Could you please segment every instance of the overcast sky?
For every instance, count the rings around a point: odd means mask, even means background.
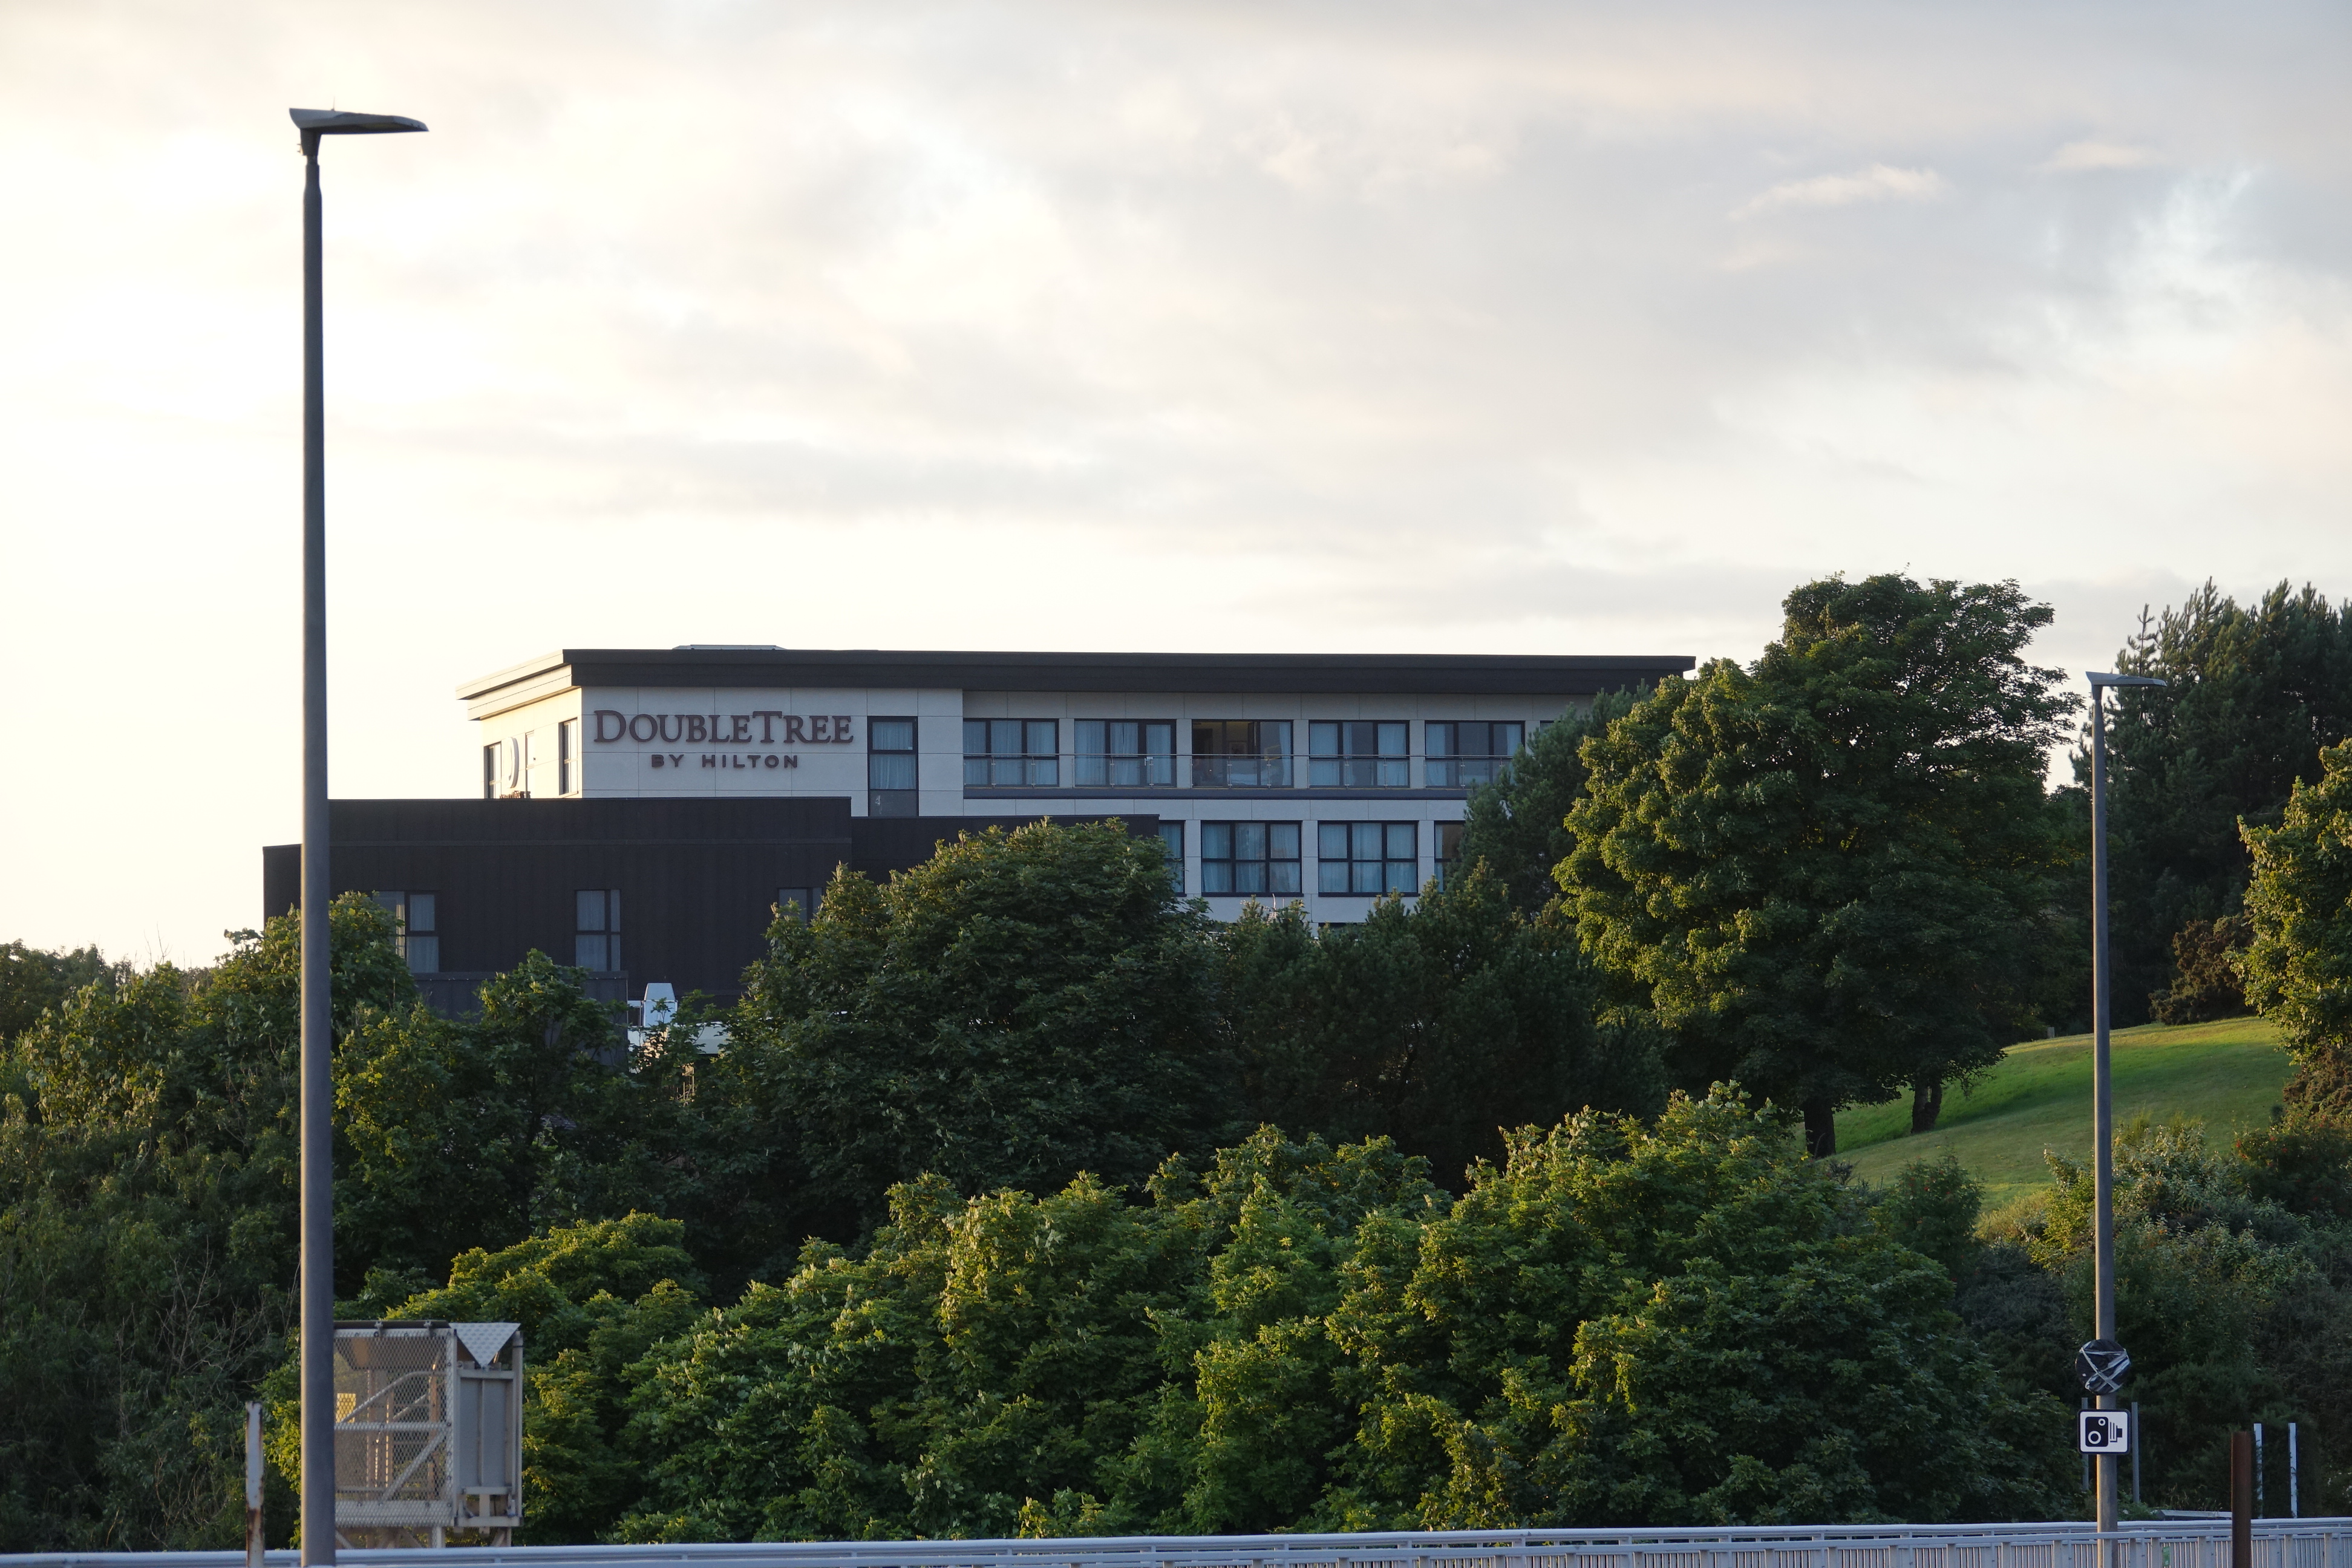
[[[1757,654],[1790,585],[1832,572],[2018,580],[2059,614],[2038,651],[2071,669],[2106,662],[2137,615],[2210,577],[2243,598],[2283,578],[2352,592],[2352,12],[2339,5],[1253,4],[122,4],[6,0],[0,16],[0,570],[7,750],[0,837],[0,936],[201,963],[260,915],[260,845],[298,837],[299,185],[289,105],[406,113],[430,135],[334,142],[325,154],[334,792],[342,797],[470,795],[478,773],[455,684],[552,647],[748,641],[813,647]]]

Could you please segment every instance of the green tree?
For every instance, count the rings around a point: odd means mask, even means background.
[[[2137,1023],[2178,972],[2168,951],[2175,934],[2191,921],[2216,921],[2237,912],[2252,869],[2238,825],[2276,826],[2296,782],[2318,782],[2318,752],[2352,735],[2352,617],[2307,585],[2297,593],[2283,583],[2243,608],[2210,583],[2132,637],[2118,656],[2120,668],[2165,679],[2163,689],[2124,689],[2115,694],[2109,740],[2111,921],[2117,1022]],[[2076,752],[2075,776],[2087,780],[2087,751]]]
[[[2253,868],[2245,904],[2253,937],[2241,963],[2247,1000],[2278,1025],[2298,1067],[2286,1095],[2295,1104],[2352,1115],[2352,741],[2319,753],[2323,774],[2313,785],[2296,784],[2275,828],[2249,825],[2242,830]]]
[[[230,1546],[242,1535],[242,1401],[278,1355],[289,1321],[296,1225],[299,931],[294,920],[236,935],[236,948],[199,984],[168,966],[76,991],[11,1043],[0,1106],[0,1551],[41,1551]],[[339,900],[331,912],[335,1030],[415,996],[389,917],[365,899]]]
[[[1932,1127],[1946,1081],[1991,1064],[2030,1014],[2030,952],[2064,851],[2042,797],[2042,761],[2073,700],[2054,690],[2060,674],[2024,663],[2023,647],[2051,614],[2011,584],[1970,585],[1886,576],[1810,583],[1788,595],[1782,633],[1750,669],[1717,660],[1691,681],[1667,681],[1583,748],[1591,780],[1569,817],[1578,845],[1558,874],[1584,948],[1675,1037],[1669,1063],[1685,1085],[1734,1079],[1802,1111],[1811,1151],[1833,1153],[1835,1109],[1913,1089],[1915,1127]]]
[[[1531,920],[1559,894],[1553,871],[1569,855],[1575,842],[1567,826],[1567,816],[1585,790],[1588,772],[1581,750],[1584,742],[1629,711],[1635,698],[1626,691],[1597,694],[1589,709],[1572,711],[1538,731],[1496,781],[1473,789],[1466,805],[1459,863],[1465,868],[1482,861],[1507,889],[1513,904]]]
[[[1785,1124],[1723,1090],[1699,1101],[1679,1097],[1654,1125],[1585,1112],[1549,1131],[1515,1133],[1505,1166],[1483,1170],[1461,1202],[1410,1237],[1398,1230],[1360,1247],[1331,1331],[1360,1368],[1363,1414],[1323,1521],[1353,1529],[2049,1518],[2062,1497],[2061,1409],[2007,1394],[1951,1316],[1951,1277],[1869,1223],[1862,1198],[1801,1153]]]
[[[28,947],[19,940],[0,944],[0,1047],[32,1026],[47,1009],[61,1005],[72,994],[93,984],[110,991],[130,981],[133,968],[125,961],[108,962],[96,947],[50,952]]]
[[[1481,860],[1443,889],[1432,884],[1412,906],[1392,898],[1374,902],[1360,923],[1315,931],[1297,905],[1270,916],[1254,906],[1219,936],[1235,954],[1227,968],[1237,983],[1225,1005],[1250,1081],[1265,1089],[1250,1109],[1257,1118],[1341,1143],[1386,1137],[1407,1153],[1425,1157],[1447,1185],[1459,1187],[1474,1160],[1500,1158],[1504,1128],[1550,1123],[1580,1106],[1653,1112],[1664,1103],[1664,1075],[1648,1038],[1635,1033],[1594,1028],[1592,974],[1565,930],[1516,910],[1504,883]]]
[[[1175,1148],[1212,1146],[1234,1128],[1234,1070],[1214,1016],[1213,963],[1204,915],[1176,900],[1159,840],[1133,838],[1116,822],[1074,826],[1043,824],[965,837],[881,887],[845,870],[835,877],[814,921],[776,923],[767,956],[746,972],[746,995],[729,1021],[730,1050],[797,1117],[816,1231],[845,1237],[882,1220],[886,1189],[928,1172],[966,1194],[1008,1186],[1053,1191],[1083,1169],[1113,1183],[1140,1182]]]

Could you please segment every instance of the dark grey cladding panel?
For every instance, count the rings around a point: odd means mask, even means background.
[[[812,797],[527,799],[450,799],[337,800],[331,803],[331,832],[337,846],[522,843],[709,843],[848,845],[852,818],[847,797]]]
[[[1688,656],[1603,656],[1028,653],[788,650],[782,651],[567,649],[560,656],[578,687],[720,687],[834,686],[1055,692],[1344,693],[1571,696],[1654,686],[1660,679],[1692,669],[1696,661]]]

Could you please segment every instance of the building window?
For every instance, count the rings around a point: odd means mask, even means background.
[[[1318,787],[1401,788],[1409,785],[1409,724],[1403,721],[1316,721],[1309,724],[1309,785]]]
[[[528,797],[530,792],[530,737],[527,733],[490,743],[484,748],[484,798]]]
[[[1300,825],[1294,822],[1202,822],[1201,849],[1203,893],[1213,896],[1296,896],[1302,891],[1300,866]]]
[[[436,894],[428,891],[378,891],[373,895],[374,901],[391,912],[400,931],[399,948],[411,972],[428,974],[440,972]]]
[[[1318,824],[1318,892],[1328,894],[1414,893],[1418,888],[1417,823],[1335,823]]]
[[[775,912],[780,916],[805,925],[814,917],[821,903],[822,889],[804,887],[788,887],[776,889]]]
[[[1435,839],[1435,876],[1441,889],[1454,886],[1460,872],[1461,848],[1465,828],[1462,822],[1438,822],[1432,825]]]
[[[1291,721],[1196,721],[1192,723],[1192,782],[1195,786],[1249,788],[1287,787],[1291,786],[1292,726]]]
[[[1173,786],[1175,783],[1174,721],[1078,720],[1074,724],[1076,783],[1078,786],[1123,787]]]
[[[618,889],[583,889],[575,893],[575,967],[600,973],[616,973],[623,970],[620,931],[621,896]]]
[[[1058,786],[1058,725],[1056,721],[1005,719],[989,720],[964,720],[964,784],[969,786]]]
[[[1525,742],[1525,726],[1522,722],[1433,722],[1426,725],[1427,782],[1430,787],[1465,788],[1496,781]]]
[[[917,722],[913,717],[871,718],[866,721],[869,742],[869,814],[876,816],[912,816],[919,814],[918,787]]]
[[[1159,835],[1164,846],[1174,892],[1181,897],[1186,894],[1186,867],[1185,824],[1181,821],[1161,821],[1159,829]]]
[[[579,744],[580,721],[575,719],[561,721],[557,728],[557,795],[568,796],[576,793],[579,786],[580,750]]]

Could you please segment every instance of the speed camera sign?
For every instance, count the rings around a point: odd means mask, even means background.
[[[2130,1447],[2130,1424],[2128,1415],[2120,1411],[2085,1411],[2078,1412],[2078,1448],[2084,1453],[2126,1453]]]

